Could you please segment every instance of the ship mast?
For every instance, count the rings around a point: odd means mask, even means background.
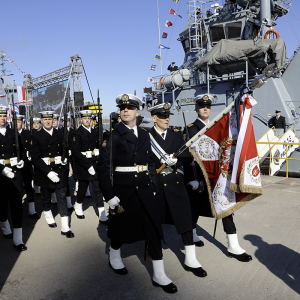
[[[160,62],[161,74],[162,76],[162,64],[161,49],[161,40],[160,27],[159,12],[159,5],[158,0],[157,0],[157,4],[158,16],[158,26],[159,38],[159,42],[160,58]]]

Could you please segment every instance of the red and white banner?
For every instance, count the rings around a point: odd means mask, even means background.
[[[18,100],[19,101],[14,101],[19,103],[27,100],[26,97],[26,91],[23,86],[17,86]]]
[[[231,214],[251,200],[262,194],[261,179],[260,174],[259,163],[254,135],[251,114],[251,109],[256,103],[254,98],[245,94],[240,101],[240,108],[241,114],[238,119],[235,107],[228,113],[224,116],[203,135],[195,142],[190,146],[190,151],[201,168],[205,178],[208,188],[212,214],[216,219],[220,219]],[[238,132],[237,119],[240,123],[240,129]]]

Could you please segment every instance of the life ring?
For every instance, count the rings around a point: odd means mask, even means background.
[[[279,39],[279,34],[275,29],[271,29],[267,31],[264,37],[264,39],[267,39],[268,38],[268,34],[273,33],[277,34],[276,35],[276,39]]]

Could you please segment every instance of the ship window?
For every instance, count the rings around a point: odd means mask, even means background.
[[[189,40],[190,39],[186,39],[182,41],[182,45],[185,53],[188,53],[190,51]]]
[[[226,24],[226,31],[227,39],[233,39],[240,38],[241,36],[242,22],[233,22],[235,23],[230,23]]]
[[[220,41],[221,39],[225,39],[225,35],[223,25],[218,25],[210,27],[211,40],[213,44],[214,43]]]
[[[14,93],[17,93],[17,91],[18,90],[14,89]]]

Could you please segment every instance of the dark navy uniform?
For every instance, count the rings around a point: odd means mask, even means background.
[[[33,177],[32,166],[31,162],[28,159],[27,155],[25,155],[24,163],[24,167],[21,169],[23,176],[24,186],[27,197],[28,204],[29,203],[34,203],[34,193],[32,187],[32,181]],[[23,129],[22,128],[21,133],[19,132],[20,137],[23,148],[26,154],[29,152],[30,143],[31,139],[30,131]],[[39,220],[39,216],[35,213],[34,215],[29,215]]]
[[[1,174],[0,175],[1,198],[0,203],[0,222],[3,222],[7,220],[8,212],[8,208],[9,202],[12,218],[12,223],[14,228],[22,228],[22,216],[23,212],[22,207],[22,197],[24,188],[23,185],[23,179],[21,169],[17,168],[17,166],[11,166],[10,161],[11,158],[16,158],[17,155],[15,143],[15,134],[13,129],[6,127],[6,132],[4,137],[1,133],[0,136],[0,157],[1,163],[0,165],[1,171],[6,167],[11,168],[15,176],[11,179]],[[20,153],[20,159],[24,161],[25,159],[25,151],[24,153],[19,137]]]
[[[77,130],[72,133],[70,141],[70,146],[72,154],[73,160],[73,170],[75,178],[77,179],[79,184],[78,187],[77,198],[76,202],[81,204],[83,201],[90,181],[92,183],[94,194],[95,200],[97,207],[104,207],[103,198],[99,188],[97,174],[92,175],[87,171],[92,167],[95,169],[98,158],[99,152],[98,133],[96,129],[90,128],[91,132],[81,125]]]
[[[63,131],[54,129],[51,136],[46,130],[42,128],[41,130],[33,132],[31,139],[31,145],[30,149],[31,161],[34,167],[35,171],[34,181],[36,185],[41,187],[41,190],[45,212],[51,210],[51,192],[55,191],[58,202],[58,209],[61,216],[67,216],[68,212],[66,202],[66,193],[68,181],[68,173],[67,166],[60,163],[55,164],[55,157],[61,157],[63,152]],[[52,171],[56,172],[60,180],[58,183],[55,183],[46,176]],[[50,158],[50,163],[48,166],[42,158]]]
[[[109,200],[116,196],[120,199],[120,205],[124,208],[125,212],[114,215],[110,215],[110,221],[108,227],[108,236],[112,241],[120,244],[125,243],[132,243],[141,240],[148,240],[152,238],[158,243],[153,251],[153,243],[148,242],[150,256],[155,260],[162,259],[161,245],[160,241],[163,237],[158,211],[153,192],[156,192],[156,171],[153,156],[150,145],[149,133],[137,126],[138,138],[123,123],[119,123],[112,132],[113,162],[113,167],[142,166],[148,166],[148,171],[142,171],[142,167],[140,172],[123,172],[113,171],[113,186],[110,180],[110,161],[109,148],[110,146],[109,133],[105,133],[101,151],[96,169],[98,176],[100,187],[105,199]]]
[[[286,127],[285,117],[281,116],[280,115],[277,119],[277,116],[273,116],[272,119],[272,126],[274,126],[276,128],[283,128],[284,130],[285,133]]]
[[[208,192],[207,187],[204,176],[198,164],[194,163],[195,167],[198,181],[202,181],[204,186],[204,190],[199,194],[199,190],[192,190],[192,188],[188,186],[187,188],[190,196],[192,206],[193,216],[193,228],[196,228],[196,224],[199,216],[213,217],[209,200]],[[189,138],[191,138],[198,133],[201,129],[205,127],[204,123],[197,118],[195,121],[187,126]],[[236,233],[236,229],[235,225],[233,221],[233,215],[225,217],[222,220],[224,231],[228,234],[232,234]],[[187,182],[195,180],[194,173],[191,165],[185,173],[185,177]]]
[[[189,197],[185,188],[183,178],[183,174],[177,169],[180,167],[185,164],[185,165],[192,161],[192,159],[188,152],[185,152],[179,156],[177,164],[173,168],[173,172],[168,174],[168,172],[162,172],[158,175],[159,189],[156,198],[160,213],[161,220],[163,224],[174,224],[178,233],[181,234],[192,231],[192,217]],[[176,129],[167,129],[166,137],[164,140],[161,136],[153,127],[150,131],[150,133],[161,147],[167,154],[175,153],[184,143],[182,132]],[[160,169],[161,163],[157,156],[154,156],[156,169]],[[193,244],[192,239],[189,244]]]

